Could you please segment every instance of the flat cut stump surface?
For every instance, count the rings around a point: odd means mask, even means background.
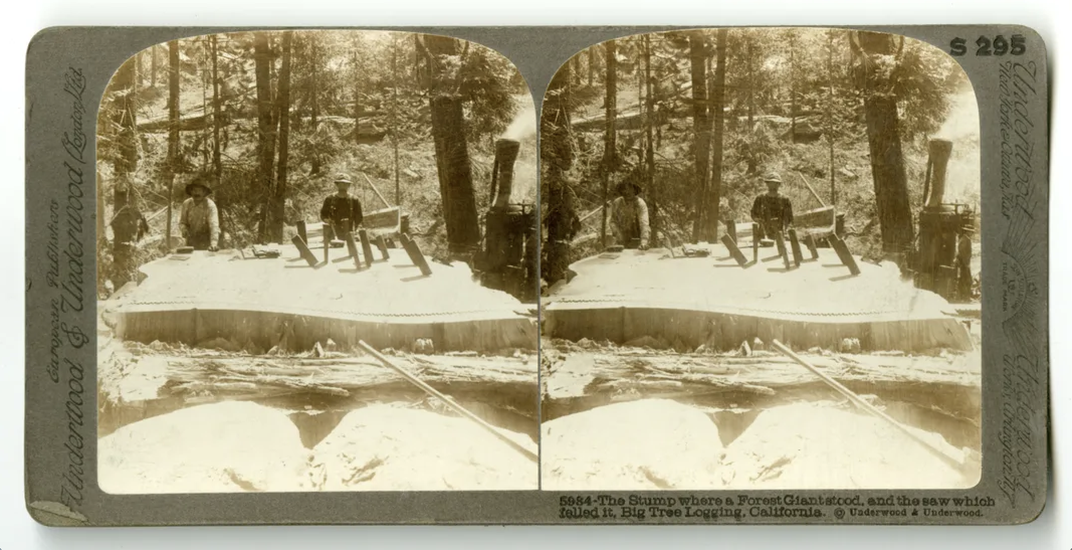
[[[401,250],[393,250],[389,261],[377,256],[371,268],[358,270],[344,248],[331,249],[331,261],[323,263],[323,248],[312,247],[321,264],[315,269],[302,260],[293,245],[280,246],[281,256],[273,259],[242,259],[238,251],[198,252],[188,255],[173,255],[142,266],[146,279],[116,301],[117,333],[121,339],[148,342],[155,340],[193,344],[215,338],[226,338],[243,347],[249,339],[266,349],[282,344],[284,348],[306,349],[331,337],[339,345],[352,346],[361,338],[375,346],[408,349],[418,338],[431,339],[437,350],[496,350],[510,348],[535,349],[537,332],[526,306],[509,294],[479,286],[464,263],[443,264],[432,261],[433,275],[424,277]]]
[[[776,338],[790,346],[804,349],[815,346],[837,349],[843,338],[856,338],[865,350],[919,351],[940,348],[971,350],[972,344],[966,328],[954,317],[956,310],[937,294],[915,288],[911,282],[903,279],[894,263],[875,264],[857,260],[862,273],[853,277],[831,249],[819,249],[819,258],[787,271],[774,248],[760,248],[759,262],[742,269],[722,246],[711,246],[707,257],[672,257],[668,249],[604,253],[575,262],[570,268],[577,274],[571,281],[555,285],[544,300],[545,335],[572,340],[586,338],[623,343],[642,337],[663,338],[667,343],[692,349],[702,344],[715,349],[736,349],[744,341],[758,337],[765,341]]]

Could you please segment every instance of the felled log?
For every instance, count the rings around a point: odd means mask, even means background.
[[[206,353],[200,350],[154,349],[136,344],[128,344],[124,347],[101,351],[100,373],[103,402],[158,401],[172,403],[171,410],[183,405],[200,404],[224,400],[259,400],[305,395],[346,401],[420,399],[423,395],[401,377],[367,356],[339,356],[325,358],[254,356],[237,353]],[[397,357],[391,359],[430,385],[456,399],[487,403],[535,420],[537,404],[537,367],[533,357],[493,357],[436,355]],[[126,380],[139,380],[138,386],[131,386]]]

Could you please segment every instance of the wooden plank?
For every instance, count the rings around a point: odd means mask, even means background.
[[[430,276],[432,272],[417,243],[405,234],[401,234],[401,240],[404,248],[414,265],[418,267],[424,276]]]
[[[308,263],[310,267],[316,267],[318,264],[316,257],[309,248],[300,236],[294,236],[292,242],[298,249],[299,253],[304,260]]]
[[[844,241],[839,238],[835,235],[830,235],[827,238],[833,248],[844,265],[849,268],[850,272],[853,276],[858,276],[861,272],[855,260]]]
[[[828,234],[835,232],[837,216],[833,206],[827,206],[802,212],[794,213],[793,225],[798,230],[798,235],[809,234],[816,235],[817,238],[821,238]]]
[[[377,235],[374,240],[374,242],[381,254],[382,261],[388,261],[390,257],[387,245],[385,239],[383,235]]]
[[[356,269],[360,271],[365,267],[362,262],[359,255],[356,242],[352,234],[347,232],[345,240],[350,258],[354,263]]]
[[[302,241],[307,243],[308,241],[306,223],[303,219],[296,222],[296,228],[298,236],[301,237]]]
[[[746,268],[749,265],[746,258],[740,250],[732,238],[728,235],[722,235],[721,240],[735,260],[742,268]]]
[[[817,261],[819,257],[819,254],[815,240],[814,235],[809,233],[804,236],[804,242],[808,249],[810,253],[810,261]]]
[[[728,219],[725,223],[727,229],[727,233],[735,244],[738,240],[736,229],[736,221],[732,219]]]
[[[802,257],[802,253],[796,230],[791,228],[788,231],[793,259],[795,267],[800,267],[803,259]]]
[[[373,260],[371,247],[368,235],[366,230],[362,228],[358,232],[360,238],[363,257],[365,266],[367,267],[371,267]]]
[[[774,236],[778,252],[783,261],[785,269],[788,271],[792,269],[786,244],[783,236],[780,232],[776,232]]]
[[[752,239],[753,259],[753,263],[758,263],[759,257],[758,258],[759,250],[759,227],[758,223],[752,223]]]

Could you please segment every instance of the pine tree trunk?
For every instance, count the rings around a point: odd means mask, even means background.
[[[119,68],[114,77],[111,86],[125,92],[117,101],[113,123],[118,129],[117,141],[119,152],[114,161],[115,184],[113,198],[113,219],[111,225],[113,232],[113,282],[116,289],[135,279],[136,268],[134,254],[137,226],[136,222],[140,215],[132,182],[132,177],[137,168],[136,125],[136,105],[133,91],[135,87],[136,69],[134,60],[129,60]]]
[[[648,193],[651,234],[651,241],[655,247],[659,241],[659,233],[661,226],[659,197],[654,185],[655,164],[654,159],[654,144],[653,127],[655,123],[653,88],[651,69],[651,35],[647,33],[644,37],[644,66],[645,70],[644,77],[646,90],[645,105],[646,116],[644,117],[646,146],[645,151],[646,178],[645,185]]]
[[[716,56],[716,64],[713,85],[711,109],[713,116],[713,129],[711,145],[712,149],[711,177],[707,199],[707,238],[708,242],[717,242],[719,223],[721,216],[720,210],[722,177],[725,90],[727,29],[719,29],[717,33]]]
[[[273,168],[275,153],[275,125],[270,76],[271,54],[267,33],[257,31],[254,35],[254,52],[258,121],[258,139],[256,149],[258,164],[255,181],[261,186],[264,192],[258,228],[258,234],[262,243],[267,241],[267,215],[269,210],[273,187]]]
[[[155,45],[149,48],[151,60],[150,65],[151,65],[150,74],[150,83],[151,87],[155,88],[157,83],[157,66],[158,68],[157,55],[158,47],[159,46]]]
[[[395,189],[395,206],[401,206],[400,187],[400,172],[398,142],[399,138],[397,124],[398,102],[397,90],[401,80],[398,76],[398,55],[397,48],[393,47],[391,51],[392,85],[391,99],[392,103],[391,109],[390,122],[391,127],[389,131],[391,136],[393,152],[394,177]]]
[[[360,90],[361,92],[360,79],[361,76],[358,69],[358,57],[357,48],[355,47],[352,58],[352,62],[354,69],[354,138],[355,144],[360,142],[360,121],[361,111]]]
[[[831,31],[828,31],[827,59],[828,85],[828,97],[826,110],[827,124],[827,138],[829,150],[830,190],[830,204],[835,206],[836,202],[835,171],[834,130],[834,123],[832,111],[835,96],[834,91],[833,57],[834,45],[834,36]]]
[[[755,84],[754,67],[755,63],[754,56],[754,52],[753,37],[749,37],[747,47],[748,77],[747,113],[748,129],[749,134],[754,130],[754,119],[755,103],[754,99],[755,93]]]
[[[167,155],[166,159],[167,207],[166,232],[163,246],[166,251],[171,249],[171,239],[174,232],[173,214],[174,182],[179,162],[180,138],[179,128],[180,124],[180,85],[178,41],[170,41],[168,45],[168,98],[167,102],[169,125]]]
[[[790,129],[791,143],[795,143],[797,139],[796,126],[796,116],[797,112],[796,95],[796,83],[797,77],[796,56],[796,40],[794,32],[790,29],[789,34],[788,45],[790,53],[790,76],[789,80],[790,96],[790,117],[791,125]]]
[[[693,34],[689,37],[692,90],[692,113],[695,137],[694,146],[694,179],[696,207],[692,239],[693,243],[698,243],[702,237],[708,237],[703,230],[707,214],[705,204],[708,193],[708,181],[710,146],[710,125],[708,119],[706,68],[705,64],[707,55],[705,42],[701,34]]]
[[[548,194],[546,207],[547,243],[544,249],[545,261],[541,263],[542,276],[545,282],[552,285],[560,280],[565,279],[570,261],[570,244],[574,235],[574,223],[577,217],[574,211],[573,195],[565,176],[572,163],[572,149],[570,141],[569,94],[570,69],[567,65],[555,74],[549,86],[542,111],[541,126],[542,145],[540,151],[546,177],[545,181]]]
[[[595,47],[588,48],[587,57],[587,86],[589,87],[593,86],[594,77],[595,71]]]
[[[605,80],[606,85],[605,94],[605,121],[604,152],[602,164],[602,190],[604,207],[601,214],[601,246],[605,247],[607,243],[607,232],[608,214],[606,206],[611,199],[609,184],[610,176],[617,164],[616,121],[617,111],[616,107],[617,99],[617,78],[616,43],[613,39],[605,43],[605,67],[606,71]]]
[[[220,82],[218,68],[218,35],[213,34],[211,38],[213,97],[213,167],[215,178],[215,184],[218,188],[222,181],[222,156],[220,138],[220,134],[222,122],[222,103],[220,95]]]
[[[914,234],[907,188],[907,180],[902,151],[896,98],[887,83],[881,81],[875,72],[877,64],[872,61],[864,80],[865,92],[864,107],[877,207],[882,237],[883,250],[888,253],[902,253],[910,248],[914,238]],[[858,32],[859,44],[866,55],[891,55],[895,53],[894,36],[883,33]]]
[[[443,63],[435,63],[431,65],[436,72],[431,75],[432,89],[430,96],[431,120],[449,249],[451,254],[464,257],[479,249],[480,233],[468,146],[466,140],[466,125],[461,97],[457,94],[453,79],[446,81],[447,76],[437,69]],[[460,43],[452,38],[425,34],[424,41],[429,56],[451,56],[460,54]]]
[[[311,97],[311,120],[312,134],[316,136],[319,125],[319,74],[318,67],[320,62],[318,45],[314,38],[310,45],[310,56],[312,68],[312,84],[310,89]],[[311,175],[319,175],[322,168],[322,164],[320,156],[318,152],[314,151],[311,163]]]
[[[208,125],[206,124],[202,133],[201,140],[202,166],[210,164],[209,137],[210,131]],[[208,84],[207,71],[202,71],[201,77],[202,89],[202,113],[206,121],[209,113],[207,96],[209,83]]]
[[[289,129],[291,101],[290,96],[290,86],[293,31],[284,31],[282,39],[282,64],[279,74],[278,117],[279,129],[278,160],[277,173],[270,214],[269,238],[271,242],[282,243],[285,217],[285,204],[287,189],[288,166],[289,156]]]

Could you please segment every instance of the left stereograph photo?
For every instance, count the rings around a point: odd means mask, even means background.
[[[98,479],[101,490],[114,494],[354,491],[535,490],[538,486],[536,116],[528,86],[510,60],[481,45],[448,37],[399,32],[298,30],[202,35],[158,44],[137,53],[117,70],[104,94],[97,121]]]

